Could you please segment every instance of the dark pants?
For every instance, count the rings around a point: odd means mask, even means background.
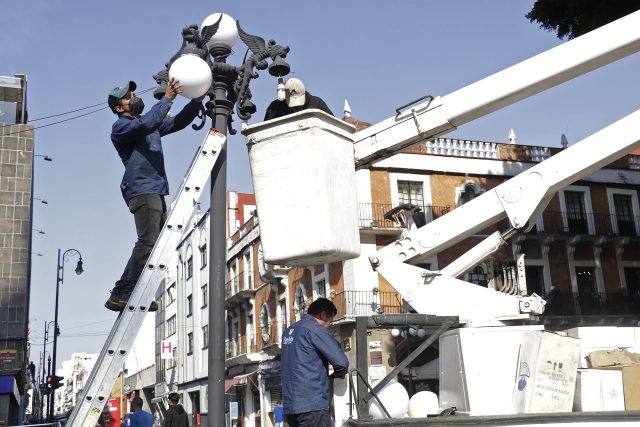
[[[330,414],[328,410],[320,410],[318,411],[312,411],[304,413],[294,414],[286,414],[285,417],[289,427],[333,427],[333,425]]]
[[[129,210],[134,216],[137,235],[138,240],[135,244],[130,258],[121,277],[121,282],[131,285],[135,285],[144,268],[148,258],[161,231],[166,218],[166,205],[163,195],[155,194],[144,194],[132,198],[129,202]]]

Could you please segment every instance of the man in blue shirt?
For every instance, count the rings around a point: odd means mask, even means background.
[[[131,401],[131,407],[132,413],[128,416],[126,424],[127,427],[155,427],[153,415],[146,411],[142,410],[143,404],[143,400],[139,397],[134,397]]]
[[[325,298],[318,298],[309,307],[307,313],[303,318],[286,329],[282,337],[282,345],[281,364],[284,411],[288,425],[292,427],[333,427],[329,409],[329,378],[343,378],[348,371],[348,360],[337,342],[327,329],[337,313],[337,309],[331,301]],[[328,375],[328,363],[333,366],[333,374]]]
[[[166,206],[164,198],[169,192],[161,140],[162,136],[181,130],[193,121],[201,107],[202,97],[192,100],[175,116],[168,116],[173,101],[181,91],[180,81],[171,78],[164,95],[147,113],[143,114],[144,104],[141,98],[135,96],[136,83],[132,81],[113,89],[108,96],[108,103],[112,111],[119,116],[112,128],[111,139],[125,167],[125,171],[120,186],[124,200],[134,217],[138,239],[123,273],[113,289],[105,307],[113,311],[123,311],[142,271],[166,219]],[[148,311],[157,311],[157,304],[152,302]]]

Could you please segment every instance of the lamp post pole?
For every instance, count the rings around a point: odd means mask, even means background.
[[[209,276],[209,281],[211,285],[208,304],[210,308],[209,313],[210,335],[208,369],[208,421],[208,425],[225,425],[224,389],[225,369],[225,322],[226,318],[224,307],[225,295],[226,249],[227,157],[227,142],[222,147],[217,161],[212,170],[211,179],[209,240],[211,244]],[[238,76],[235,68],[226,64],[224,55],[220,60],[214,63],[214,127],[226,135],[233,104],[227,97],[228,90]]]
[[[63,283],[64,275],[64,262],[68,261],[73,255],[78,255],[79,259],[75,271],[78,275],[82,274],[83,270],[82,256],[78,250],[74,249],[67,249],[61,256],[61,250],[58,248],[58,262],[57,267],[56,292],[54,322],[54,331],[52,359],[52,371],[51,375],[56,375],[57,347],[57,338],[59,334],[58,318],[59,308],[59,286]],[[49,412],[49,422],[54,422],[54,402],[55,390],[51,390]]]
[[[271,75],[279,78],[289,73],[290,66],[284,61],[290,47],[277,45],[272,39],[267,43],[261,38],[244,32],[237,21],[225,14],[213,14],[206,18],[200,32],[196,24],[182,29],[183,46],[171,59],[164,70],[153,77],[159,85],[154,94],[158,99],[164,94],[169,77],[169,71],[174,61],[185,55],[196,55],[206,62],[211,70],[213,82],[207,93],[210,99],[201,113],[202,124],[191,126],[197,130],[204,128],[206,116],[212,119],[214,128],[225,135],[236,133],[230,126],[234,104],[239,118],[247,121],[257,110],[251,100],[250,81],[259,75],[254,69],[262,70],[268,68]],[[227,145],[225,141],[211,173],[209,253],[209,288],[208,302],[209,311],[208,390],[207,425],[225,425],[224,391],[225,363],[225,309],[226,237]],[[240,67],[230,65],[225,62],[239,36],[252,52]],[[266,61],[270,58],[272,63]]]

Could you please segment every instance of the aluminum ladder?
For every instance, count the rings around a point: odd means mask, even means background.
[[[147,264],[140,277],[125,309],[116,320],[85,386],[81,398],[69,418],[68,425],[72,427],[94,427],[97,422],[108,399],[113,386],[124,365],[126,359],[147,313],[149,304],[154,298],[159,285],[166,273],[168,263],[173,255],[181,237],[186,223],[191,216],[194,206],[197,202],[226,140],[226,136],[212,127],[208,133],[203,143],[198,149],[175,200],[171,207],[168,217],[147,261]]]

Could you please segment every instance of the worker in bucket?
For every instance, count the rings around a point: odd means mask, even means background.
[[[329,407],[329,378],[344,378],[348,370],[349,362],[341,348],[327,329],[337,314],[337,309],[331,301],[325,298],[318,298],[309,307],[303,318],[286,329],[283,334],[281,359],[283,404],[286,421],[290,427],[333,427]],[[328,374],[328,363],[333,367],[333,374]]]
[[[296,78],[289,78],[284,86],[284,94],[279,94],[279,99],[275,100],[269,105],[266,111],[264,121],[292,114],[307,109],[319,109],[333,116],[333,114],[325,102],[319,97],[312,95],[306,91],[303,82]],[[284,99],[280,99],[284,96]]]
[[[118,117],[112,128],[111,139],[125,168],[120,187],[124,200],[134,217],[137,235],[137,241],[120,279],[116,283],[104,307],[114,311],[123,311],[156,241],[166,218],[166,205],[164,197],[169,193],[161,141],[162,136],[184,129],[198,114],[204,96],[189,101],[180,112],[172,116],[168,115],[174,99],[182,90],[179,80],[171,79],[168,84],[164,96],[143,115],[144,105],[142,99],[135,95],[136,83],[132,81],[112,89],[108,97],[108,105]],[[149,307],[149,311],[157,311],[157,304],[154,300]]]

